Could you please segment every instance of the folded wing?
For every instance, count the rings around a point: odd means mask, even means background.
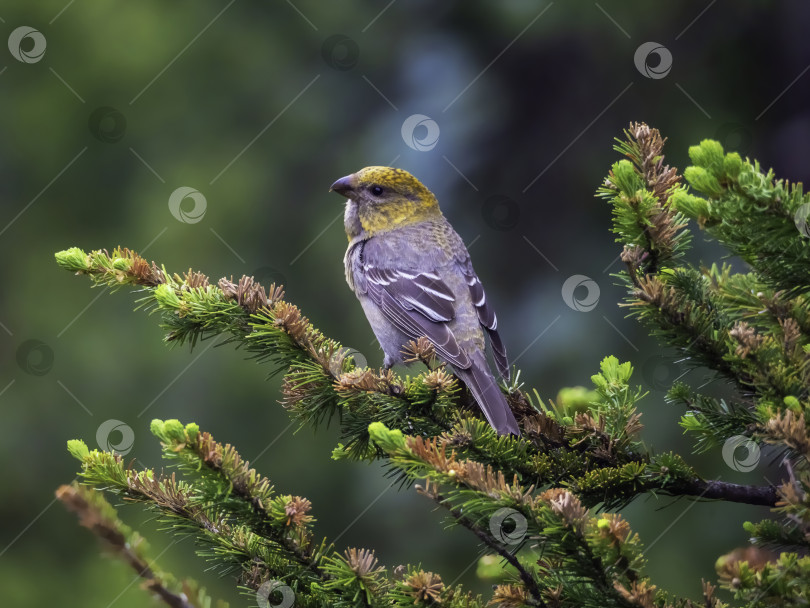
[[[378,268],[371,264],[363,264],[365,290],[369,296],[380,308],[383,313],[400,331],[413,340],[425,335],[433,344],[438,355],[449,364],[460,369],[467,369],[471,363],[469,357],[460,347],[448,324],[455,316],[454,307],[455,297],[450,289],[435,272],[430,271],[420,272]]]
[[[483,287],[468,258],[465,264],[461,264],[460,267],[471,293],[472,300],[477,312],[480,324],[487,330],[496,365],[501,376],[508,380],[511,376],[505,346],[497,330],[497,318],[494,311],[487,301]]]

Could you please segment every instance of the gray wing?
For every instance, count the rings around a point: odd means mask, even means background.
[[[496,365],[501,376],[509,381],[510,371],[505,346],[497,330],[497,317],[492,307],[488,304],[483,287],[468,258],[458,264],[470,290],[471,298],[477,312],[480,324],[487,330]]]
[[[413,341],[424,335],[432,342],[437,353],[444,361],[460,369],[468,369],[472,362],[461,348],[448,324],[455,316],[454,306],[455,297],[452,291],[435,271],[421,271],[396,269],[380,267],[360,251],[359,263],[355,268],[359,276],[355,276],[356,285],[373,300],[391,323]]]

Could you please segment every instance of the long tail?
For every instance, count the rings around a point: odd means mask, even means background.
[[[497,384],[482,353],[478,352],[472,358],[472,365],[467,369],[460,369],[454,370],[459,378],[467,385],[483,412],[490,425],[501,435],[511,434],[520,436],[520,432],[517,422],[503,394]]]

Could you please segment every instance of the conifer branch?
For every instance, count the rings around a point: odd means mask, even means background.
[[[521,437],[499,436],[490,428],[464,387],[437,358],[428,340],[418,339],[404,346],[405,359],[425,366],[425,371],[404,378],[389,370],[358,367],[349,351],[317,330],[276,284],[266,289],[249,276],[212,282],[200,272],[172,273],[126,248],[86,253],[75,247],[55,255],[60,267],[89,277],[95,285],[138,287],[140,308],[160,314],[168,344],[186,344],[221,335],[260,362],[269,362],[284,374],[281,404],[299,424],[317,426],[338,416],[342,437],[333,459],[387,460],[402,483],[424,482],[420,490],[447,510],[453,523],[467,528],[507,565],[488,606],[614,606],[694,608],[689,599],[669,597],[643,575],[641,542],[615,510],[646,493],[772,506],[774,518],[744,525],[754,543],[717,561],[721,586],[752,608],[803,602],[810,593],[810,541],[810,263],[809,194],[708,140],[689,149],[693,165],[682,173],[664,163],[664,137],[643,123],[632,123],[615,148],[627,158],[614,164],[597,194],[612,206],[613,228],[627,269],[616,275],[628,289],[623,305],[666,345],[680,350],[684,365],[707,366],[729,382],[728,396],[707,396],[679,381],[670,388],[666,400],[684,409],[680,424],[694,439],[696,452],[722,447],[728,465],[738,469],[733,451],[741,444],[749,451],[745,466],[757,460],[759,445],[769,444],[784,455],[785,479],[773,486],[742,485],[703,478],[677,453],[657,453],[640,442],[641,418],[636,405],[646,394],[631,383],[632,364],[605,356],[590,388],[562,389],[554,401],[523,391],[518,381],[503,389],[521,428]],[[229,445],[221,445],[195,426],[156,420],[151,428],[186,479],[127,468],[117,455],[88,450],[82,442],[69,442],[70,451],[82,461],[84,486],[98,487],[157,510],[178,534],[193,535],[202,545],[201,554],[253,591],[284,584],[301,606],[439,606],[476,608],[485,602],[413,564],[396,569],[391,578],[370,550],[350,548],[339,554],[331,544],[314,540],[308,499],[278,493]],[[733,273],[729,265],[697,265],[687,260],[691,238],[689,219],[750,265],[749,272]],[[100,519],[76,488],[59,492],[88,522]],[[525,526],[515,543],[500,541],[513,532],[496,526],[504,517]],[[722,608],[713,585],[704,582],[701,599],[707,608]],[[166,586],[165,602],[177,602],[180,594]],[[116,523],[95,526],[112,536]],[[775,547],[794,547],[796,552],[773,553]],[[143,570],[146,579],[162,579],[159,574]]]
[[[810,578],[810,560],[791,553],[774,554],[767,547],[795,547],[806,553],[810,536],[810,471],[807,417],[810,406],[810,304],[808,225],[810,196],[803,194],[801,184],[791,185],[733,152],[725,153],[718,142],[706,140],[688,150],[693,165],[683,172],[685,180],[702,197],[680,184],[675,170],[664,171],[662,151],[664,140],[645,124],[633,123],[616,149],[629,159],[615,163],[598,194],[613,206],[613,229],[622,245],[627,270],[617,276],[628,286],[625,303],[665,344],[678,348],[686,360],[711,368],[736,385],[736,392],[724,399],[703,395],[679,382],[671,387],[667,400],[687,408],[680,425],[695,437],[697,452],[722,446],[727,463],[737,469],[734,451],[738,445],[745,445],[749,456],[744,466],[754,466],[759,458],[759,443],[771,444],[785,454],[784,465],[789,477],[782,485],[759,488],[697,479],[690,483],[679,482],[679,492],[775,507],[776,518],[745,524],[755,546],[737,550],[717,561],[721,584],[750,607],[803,603]],[[696,268],[683,255],[689,239],[685,218],[696,219],[698,226],[751,266],[751,272],[733,273],[729,265]],[[650,179],[651,165],[666,179]],[[678,251],[661,264],[661,252]],[[669,184],[664,190],[655,186],[661,181]]]
[[[681,460],[668,467],[666,475],[660,475],[661,465],[651,458],[635,436],[641,428],[634,406],[644,393],[629,389],[631,367],[612,358],[592,380],[598,383],[595,404],[575,413],[561,406],[550,410],[513,386],[507,396],[525,433],[521,438],[497,436],[482,419],[480,412],[453,376],[440,366],[403,380],[391,371],[356,367],[348,350],[319,332],[296,306],[283,300],[283,289],[273,284],[266,290],[249,276],[234,282],[223,278],[214,286],[204,274],[190,270],[180,276],[148,262],[128,248],[87,253],[75,248],[56,254],[57,263],[67,270],[86,275],[97,285],[138,286],[147,293],[138,302],[146,310],[161,312],[167,343],[191,342],[221,334],[247,349],[256,360],[273,362],[279,369],[289,368],[283,382],[284,405],[301,424],[323,424],[339,413],[345,442],[334,451],[333,458],[372,459],[384,456],[369,444],[368,425],[374,422],[431,436],[439,436],[463,454],[541,488],[566,483],[582,492],[583,500],[619,507],[645,491],[675,492],[680,487],[688,488],[698,475]],[[434,360],[427,343],[408,345],[409,357],[433,364]],[[734,500],[745,499],[745,493],[730,493],[727,497],[716,491],[713,497]]]
[[[141,536],[134,533],[118,519],[116,512],[100,493],[91,488],[75,484],[59,486],[55,494],[65,507],[77,515],[82,526],[87,528],[102,541],[109,550],[134,570],[143,581],[143,587],[171,608],[202,608],[210,605],[211,600],[194,581],[186,580],[182,583],[183,593],[178,593],[170,589],[171,577],[165,573],[156,571],[143,555],[144,542]],[[216,604],[223,608],[228,605],[220,601]]]
[[[257,534],[270,539],[281,546],[293,560],[304,566],[322,581],[329,580],[328,576],[319,565],[322,556],[333,547],[314,544],[309,526],[315,520],[309,513],[312,504],[305,498],[296,496],[274,495],[271,482],[250,467],[231,444],[223,445],[215,441],[209,432],[200,432],[196,425],[182,425],[177,421],[170,420],[164,422],[155,420],[151,426],[153,434],[161,440],[164,457],[170,460],[178,460],[185,474],[201,477],[216,483],[202,486],[219,489],[223,486],[215,482],[221,480],[227,484],[225,496],[219,490],[203,496],[199,502],[230,511]]]
[[[543,601],[541,591],[534,578],[529,572],[519,561],[514,554],[501,544],[497,542],[495,538],[472,520],[463,515],[460,509],[450,506],[450,499],[431,488],[429,483],[424,487],[416,486],[417,490],[430,498],[440,506],[445,507],[456,523],[469,530],[474,534],[492,551],[500,556],[517,571],[523,585],[534,601],[533,605],[546,607],[546,603]]]
[[[744,162],[736,153],[725,154],[718,143],[708,140],[689,149],[694,165],[684,172],[687,183],[708,196],[704,199],[690,193],[675,170],[663,165],[663,138],[645,124],[633,123],[615,149],[629,158],[614,164],[598,194],[613,205],[613,229],[624,246],[622,257],[629,269],[618,276],[628,285],[626,304],[664,342],[679,349],[695,364],[706,365],[736,384],[749,409],[753,402],[758,406],[751,417],[734,414],[698,397],[705,408],[688,412],[681,425],[697,435],[703,447],[722,443],[733,426],[760,441],[774,431],[773,416],[790,409],[797,413],[810,408],[810,339],[807,334],[808,306],[806,281],[797,281],[797,272],[805,271],[810,260],[810,251],[795,221],[800,208],[810,201],[800,190],[760,171],[757,163]],[[699,224],[754,267],[755,272],[732,274],[729,266],[697,269],[683,259],[690,238],[685,219],[696,218]],[[744,499],[747,495],[717,483],[709,490]],[[764,501],[772,491],[755,493]],[[674,389],[676,398],[683,395],[683,389]]]
[[[223,446],[193,424],[182,425],[178,420],[152,421],[151,432],[162,441],[164,458],[175,462],[187,479],[160,475],[149,469],[138,471],[125,467],[122,458],[114,453],[88,449],[82,441],[73,440],[68,443],[69,452],[81,461],[84,486],[64,486],[57,492],[61,500],[80,514],[81,522],[113,546],[169,605],[183,608],[198,607],[194,601],[170,591],[164,580],[167,576],[153,572],[137,550],[141,542],[117,518],[114,511],[94,487],[143,504],[161,514],[176,535],[192,535],[202,547],[197,554],[217,563],[222,573],[237,573],[241,585],[267,600],[268,594],[280,587],[284,589],[284,598],[293,598],[299,606],[411,606],[432,597],[448,598],[448,605],[483,608],[483,602],[457,587],[436,586],[441,577],[432,574],[426,581],[422,570],[408,565],[411,576],[403,581],[392,581],[371,550],[350,548],[339,554],[327,541],[313,542],[309,500],[274,493],[269,480],[251,469],[231,445]],[[186,582],[183,590],[196,591],[195,584]]]
[[[773,486],[757,486],[743,485],[717,480],[698,480],[694,481],[692,485],[683,487],[682,490],[684,494],[706,499],[720,499],[733,502],[772,507],[776,505],[778,498],[777,488]]]
[[[655,587],[637,570],[642,561],[639,541],[619,515],[605,514],[597,518],[590,518],[586,509],[573,493],[564,488],[552,488],[536,496],[532,487],[523,487],[515,478],[510,484],[500,472],[476,462],[459,459],[433,439],[404,435],[401,431],[388,429],[380,423],[373,423],[369,430],[375,443],[389,455],[391,462],[411,480],[425,479],[425,485],[417,489],[450,511],[455,522],[474,531],[478,537],[517,569],[519,580],[507,587],[526,599],[526,605],[629,606],[651,606],[656,594]],[[531,573],[507,550],[495,542],[489,531],[502,525],[508,517],[519,522],[520,537],[510,539],[519,549],[525,539],[539,539],[545,567]]]

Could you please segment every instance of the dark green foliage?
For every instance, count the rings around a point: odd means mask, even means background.
[[[680,423],[683,428],[695,437],[695,452],[705,452],[720,445],[728,437],[749,434],[756,422],[756,418],[752,411],[742,403],[730,403],[725,400],[711,397],[694,392],[684,383],[676,382],[670,389],[667,395],[667,402],[679,404],[687,410]]]

